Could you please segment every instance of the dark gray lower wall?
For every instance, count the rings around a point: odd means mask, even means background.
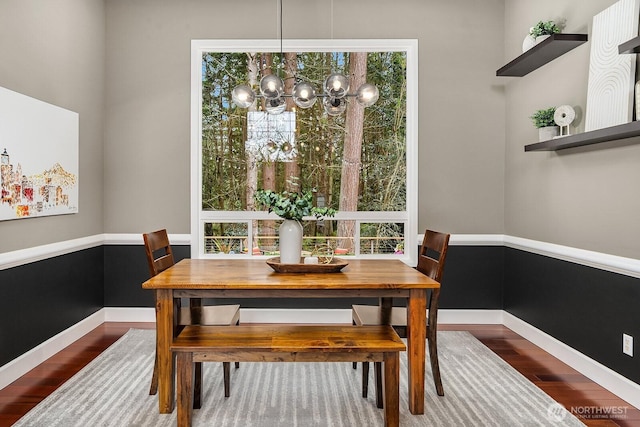
[[[494,309],[501,310],[503,305],[502,299],[504,283],[503,279],[504,263],[504,246],[449,246],[445,268],[443,275],[440,303],[440,308],[447,309]]]
[[[0,271],[0,283],[2,291],[3,308],[0,313],[0,367],[66,329],[72,326],[104,307],[103,289],[104,285],[103,247],[101,246]]]
[[[640,279],[626,276],[514,249],[507,248],[505,254],[505,277],[504,310],[543,331],[640,385],[640,354],[636,344],[633,358],[622,353],[622,333],[634,336],[636,342],[640,339]]]
[[[634,278],[501,246],[451,246],[444,275],[440,307],[444,309],[503,309],[635,382],[640,384],[640,360],[637,344],[634,358],[622,354],[622,332],[640,340],[640,279]],[[141,289],[141,284],[149,277],[143,245],[107,245],[0,271],[0,282],[4,289],[5,309],[0,311],[0,323],[11,327],[0,327],[0,366],[6,363],[104,307],[153,307],[153,292]],[[318,299],[252,300],[235,300],[246,308],[260,307],[299,308],[349,308],[352,303],[366,300]],[[177,261],[189,256],[189,246],[175,244],[173,248]]]
[[[104,250],[104,267],[105,271],[104,282],[104,299],[105,307],[154,307],[154,295],[153,291],[142,289],[141,284],[150,277],[144,245],[105,245]],[[175,262],[190,257],[190,247],[186,245],[172,245]]]
[[[449,250],[447,264],[444,275],[440,306],[444,308],[475,309],[502,309],[502,277],[504,248],[495,246],[475,246],[471,247],[451,246]],[[105,307],[154,307],[153,292],[141,289],[141,285],[149,276],[145,253],[143,246],[129,245],[105,245]],[[353,303],[377,303],[377,300],[363,299],[227,299],[223,303],[238,303],[247,308],[350,308]],[[176,261],[189,256],[189,246],[172,245]],[[398,300],[398,305],[405,302]]]

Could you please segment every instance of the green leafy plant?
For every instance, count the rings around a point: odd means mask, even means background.
[[[535,127],[538,128],[550,126],[556,126],[554,118],[556,107],[550,107],[550,108],[538,110],[529,118],[532,120]]]
[[[544,35],[549,35],[556,34],[561,32],[560,28],[554,23],[555,22],[551,20],[546,22],[540,21],[534,26],[530,28],[529,34],[533,37],[538,37]]]
[[[317,208],[313,206],[313,194],[311,191],[301,192],[291,192],[285,191],[279,192],[275,192],[271,190],[261,190],[256,191],[255,199],[258,204],[267,208],[269,212],[273,212],[283,219],[290,219],[300,221],[306,216],[313,216],[317,219],[321,219],[326,216],[333,217],[337,211],[328,207]]]

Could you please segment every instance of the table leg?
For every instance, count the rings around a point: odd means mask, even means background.
[[[409,409],[412,414],[417,415],[424,413],[425,362],[426,352],[426,289],[411,289],[407,307],[407,331],[408,347],[407,351],[408,363],[408,375]]]
[[[175,370],[174,359],[170,347],[173,340],[174,332],[174,300],[172,290],[158,289],[156,293],[156,325],[158,372],[158,391],[159,413],[172,413],[174,405],[175,386],[174,379],[174,374]]]

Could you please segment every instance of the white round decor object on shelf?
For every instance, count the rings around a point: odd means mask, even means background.
[[[557,107],[554,114],[554,119],[555,123],[559,126],[566,126],[572,123],[575,118],[575,110],[571,106],[567,105],[562,105]]]
[[[569,105],[562,105],[557,107],[554,114],[554,120],[556,124],[560,127],[560,132],[559,137],[565,136],[569,136],[569,125],[574,121],[576,114],[574,109]]]

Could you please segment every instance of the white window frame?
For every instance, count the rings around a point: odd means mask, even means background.
[[[246,222],[249,237],[252,235],[252,220],[279,219],[276,215],[263,212],[237,211],[202,211],[202,163],[201,159],[202,149],[202,57],[205,52],[277,52],[281,50],[281,41],[283,51],[311,52],[392,52],[406,52],[407,93],[406,106],[406,211],[380,212],[338,212],[333,219],[338,220],[352,219],[357,221],[355,242],[359,242],[359,224],[369,222],[395,222],[404,224],[404,255],[391,254],[355,255],[361,258],[390,258],[399,259],[413,267],[417,264],[418,179],[418,44],[416,39],[286,40],[272,39],[270,40],[192,40],[191,45],[191,258],[229,258],[256,257],[250,253],[230,255],[204,253],[204,223],[209,222]]]

